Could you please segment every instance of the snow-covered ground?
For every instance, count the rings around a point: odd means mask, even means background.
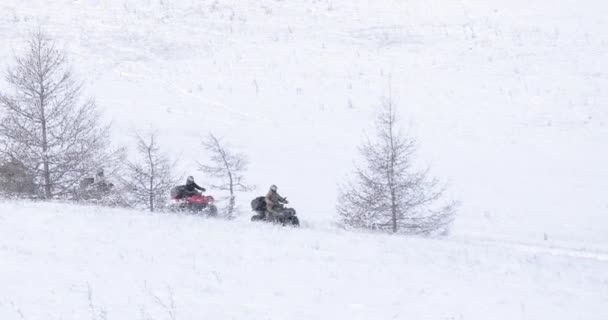
[[[91,289],[93,309],[106,308],[109,319],[171,319],[162,308],[172,290],[178,312],[174,319],[207,318],[302,318],[527,319],[608,319],[604,306],[608,304],[606,254],[608,247],[608,4],[603,1],[393,0],[351,0],[83,1],[1,0],[0,5],[0,69],[8,66],[30,32],[41,26],[64,46],[74,63],[74,68],[113,124],[115,143],[130,145],[132,130],[160,129],[165,147],[180,160],[178,171],[192,173],[204,185],[209,184],[204,175],[192,171],[205,156],[199,141],[209,130],[224,136],[252,160],[247,179],[260,188],[239,198],[242,207],[274,182],[290,200],[310,229],[295,231],[249,225],[243,221],[228,222],[56,205],[0,203],[0,311],[13,320],[21,309],[26,319],[66,319],[88,317],[87,283]],[[374,110],[388,92],[389,80],[404,123],[420,143],[419,159],[450,184],[450,195],[462,203],[451,238],[440,241],[338,232],[330,226],[335,219],[336,186],[350,171],[357,153],[356,146],[371,128]],[[254,278],[264,267],[282,270],[277,275]]]
[[[487,319],[606,319],[608,315],[608,253],[602,253],[507,241],[478,241],[474,239],[445,239],[437,240],[303,228],[295,229],[252,224],[245,221],[208,220],[200,217],[153,214],[130,211],[56,204],[7,202],[0,204],[0,319],[112,319]]]
[[[261,189],[240,199],[245,206],[255,194],[264,192],[274,182],[307,219],[325,223],[335,218],[336,186],[351,170],[358,144],[371,127],[374,111],[388,91],[389,78],[403,121],[420,143],[420,162],[431,164],[434,174],[450,183],[452,196],[463,203],[455,231],[542,239],[544,235],[591,244],[608,241],[608,165],[608,90],[608,18],[608,4],[602,1],[559,1],[473,1],[313,1],[224,1],[50,1],[3,0],[0,4],[0,68],[8,65],[13,52],[18,52],[30,32],[40,26],[59,40],[74,60],[74,68],[113,124],[116,143],[130,145],[132,131],[159,127],[167,149],[180,159],[180,171],[194,174],[198,181],[207,184],[205,176],[195,171],[196,161],[206,158],[199,142],[210,130],[226,137],[233,145],[249,155],[251,162],[249,180]]]

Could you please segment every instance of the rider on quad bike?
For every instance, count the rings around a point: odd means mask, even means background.
[[[186,184],[178,186],[172,189],[171,193],[171,197],[176,200],[186,199],[193,196],[200,195],[197,189],[203,192],[207,190],[194,182],[194,178],[192,176],[188,176]]]
[[[286,198],[280,196],[277,191],[278,189],[276,185],[271,185],[269,190],[265,197],[266,207],[266,214],[269,220],[275,217],[280,217],[282,214],[283,204],[289,204]]]
[[[194,180],[193,176],[188,176],[186,186],[185,184],[184,193],[183,197],[188,197],[190,196],[199,194],[197,190],[199,190],[203,192],[207,190],[194,182]]]
[[[184,210],[195,213],[203,213],[209,216],[217,216],[217,208],[214,203],[215,199],[211,196],[205,196],[200,193],[199,190],[203,192],[207,190],[195,183],[193,177],[189,176],[185,185],[174,187],[171,191],[171,198],[176,202],[170,206],[173,210],[181,211]]]
[[[99,200],[108,194],[113,189],[114,185],[106,180],[103,168],[99,168],[96,173],[95,177],[87,177],[80,181],[79,186],[79,191],[81,198],[86,200],[93,199]]]
[[[118,189],[114,187],[114,184],[109,181],[105,176],[103,168],[98,168],[94,177],[86,177],[79,181],[79,185],[75,195],[77,200],[110,206],[129,207],[129,202]]]
[[[288,200],[278,194],[276,185],[272,185],[268,193],[264,196],[253,199],[251,203],[252,209],[256,214],[251,217],[251,221],[265,221],[284,225],[299,226],[299,221],[295,209],[286,207],[282,204],[288,204]]]

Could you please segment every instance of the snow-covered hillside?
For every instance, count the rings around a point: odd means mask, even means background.
[[[165,148],[180,160],[178,171],[192,174],[207,187],[207,177],[195,171],[197,161],[206,158],[199,140],[211,131],[223,136],[252,160],[247,178],[260,188],[237,199],[242,206],[276,183],[309,228],[296,231],[249,224],[245,216],[237,221],[211,221],[194,218],[51,204],[0,202],[0,319],[102,319],[102,308],[110,319],[320,319],[606,319],[608,299],[608,31],[608,5],[604,1],[392,0],[178,0],[73,1],[1,0],[0,5],[0,69],[6,69],[31,32],[41,27],[64,45],[77,73],[113,125],[114,143],[131,146],[133,130],[160,129]],[[389,81],[404,125],[418,139],[420,164],[430,164],[434,175],[449,182],[449,195],[462,203],[452,236],[442,241],[340,232],[334,229],[337,184],[350,173],[357,155],[357,145],[371,128],[375,110],[388,91]],[[177,313],[172,316],[167,309],[172,291]],[[272,276],[263,271],[280,270]]]
[[[104,1],[42,1],[4,0],[0,5],[0,64],[5,68],[14,52],[18,52],[28,34],[40,25],[66,46],[76,70],[113,123],[116,143],[130,144],[132,130],[159,127],[167,148],[180,159],[180,171],[193,173],[196,161],[205,157],[199,141],[208,131],[218,132],[251,157],[249,180],[261,189],[240,199],[243,204],[275,182],[308,219],[327,223],[335,218],[336,184],[349,173],[361,139],[370,128],[375,108],[387,92],[390,77],[403,122],[420,142],[420,162],[431,164],[434,174],[450,182],[452,196],[463,203],[455,232],[511,235],[541,240],[543,235],[588,243],[608,242],[606,215],[608,211],[608,151],[608,91],[608,51],[608,5],[600,1],[576,2],[530,1],[375,1],[152,1],[146,0]],[[205,182],[204,175],[194,172],[198,180]]]
[[[434,240],[322,230],[285,228],[234,221],[211,220],[193,216],[160,215],[128,211],[53,204],[8,202],[0,204],[0,319],[112,319],[432,319],[607,319],[608,254],[505,241],[497,242],[457,239]]]

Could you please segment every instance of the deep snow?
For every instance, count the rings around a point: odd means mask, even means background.
[[[446,1],[279,0],[163,1],[141,0],[107,1],[63,1],[4,0],[0,1],[0,69],[10,65],[13,53],[20,51],[28,34],[40,26],[57,38],[74,61],[74,69],[112,122],[115,144],[132,144],[131,131],[160,128],[165,148],[180,160],[178,172],[193,173],[199,183],[209,185],[203,174],[192,170],[205,156],[199,141],[209,131],[219,133],[251,158],[248,180],[260,189],[238,198],[243,207],[273,182],[288,197],[310,229],[291,231],[239,222],[201,221],[191,217],[157,216],[125,211],[10,202],[0,204],[0,311],[13,320],[21,309],[26,319],[66,319],[88,317],[87,282],[91,288],[94,307],[108,310],[108,319],[171,318],[159,305],[167,302],[167,286],[174,292],[178,313],[175,318],[288,318],[297,313],[301,318],[337,318],[522,319],[607,319],[603,305],[608,304],[605,259],[608,248],[608,97],[608,4],[602,1]],[[360,140],[370,131],[375,108],[386,94],[390,78],[403,123],[420,143],[420,164],[431,164],[433,174],[450,183],[450,195],[462,203],[452,236],[444,241],[345,233],[334,229],[337,183],[350,173]],[[300,280],[285,271],[274,277],[252,278],[264,268],[311,273]]]
[[[505,241],[495,242],[472,239],[427,239],[304,228],[295,229],[253,224],[245,221],[210,220],[195,216],[166,215],[71,205],[18,202],[0,202],[0,319],[103,319],[102,312],[109,319],[553,319],[606,319],[608,295],[608,252],[603,253]]]

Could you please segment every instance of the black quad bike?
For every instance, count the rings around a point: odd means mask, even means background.
[[[251,217],[251,221],[255,222],[258,221],[270,222],[271,223],[280,224],[284,226],[288,225],[296,227],[300,225],[299,219],[296,215],[296,210],[292,208],[283,207],[279,209],[275,209],[276,212],[277,210],[280,214],[276,216],[268,217],[266,210],[266,206],[265,197],[261,196],[256,198],[251,201],[251,205],[252,209],[256,214]]]

